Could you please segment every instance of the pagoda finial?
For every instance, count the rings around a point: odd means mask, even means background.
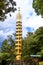
[[[20,7],[18,7],[18,11],[20,11]]]
[[[21,21],[21,16],[20,11],[20,7],[18,7],[17,19],[19,21]]]

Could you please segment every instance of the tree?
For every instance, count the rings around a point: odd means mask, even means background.
[[[30,45],[29,43],[30,47],[30,51],[32,48],[31,54],[33,51],[33,54],[38,54],[36,53],[41,52],[42,49],[43,51],[43,27],[39,27],[35,32],[32,37],[33,37],[33,38],[32,42],[33,41]]]
[[[34,54],[39,54],[40,51],[42,54],[41,50],[43,50],[43,27],[39,27],[34,33],[35,34],[29,35],[28,33],[28,35],[25,39],[24,37],[23,44],[23,56],[27,55],[31,54],[29,55]],[[24,52],[24,50],[25,50],[25,51]]]
[[[38,51],[39,54],[42,53],[43,47],[43,27],[39,27],[39,29],[37,29],[35,33],[37,37],[36,36],[38,44],[38,45],[40,49],[39,53]]]
[[[15,41],[12,37],[11,35],[9,36],[8,37],[8,42],[10,42],[10,59],[13,60],[14,60],[16,55],[15,54]]]
[[[10,55],[9,53],[10,49],[10,45],[9,45],[7,40],[4,40],[2,44],[1,50],[1,54],[3,55],[0,56],[1,60],[4,59],[6,60],[9,59]]]
[[[9,42],[12,50],[15,46],[15,41],[12,37],[12,35],[9,35],[8,38],[8,44]]]
[[[33,1],[32,5],[35,10],[35,12],[38,14],[36,15],[41,15],[43,19],[43,0],[33,0]]]
[[[31,56],[30,55],[32,52],[32,50],[30,50],[30,44],[33,43],[33,37],[32,39],[33,34],[34,33],[30,32],[26,35],[28,36],[23,39],[23,43],[22,54],[23,59],[27,57],[27,56]],[[25,51],[24,52],[24,50],[25,50]],[[29,58],[27,58],[27,59],[28,59]]]
[[[15,58],[15,42],[12,38],[12,36],[8,36],[8,39],[3,41],[1,49],[1,53],[3,54],[1,58],[0,56],[0,58],[8,60],[14,60]]]
[[[2,44],[1,51],[4,52],[9,52],[10,50],[10,46],[7,41],[8,40],[4,40]]]
[[[13,6],[16,6],[16,2],[12,0],[0,0],[0,20],[2,21],[6,19],[6,14],[8,14],[10,12],[15,12],[16,10],[17,9]],[[10,15],[11,17],[11,14]]]

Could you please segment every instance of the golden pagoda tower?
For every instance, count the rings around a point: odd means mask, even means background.
[[[15,46],[16,54],[16,60],[21,60],[22,52],[22,24],[20,11],[20,6],[18,9],[17,19],[16,26],[16,42]]]

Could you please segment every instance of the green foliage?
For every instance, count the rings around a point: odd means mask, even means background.
[[[10,12],[15,12],[16,10],[17,9],[13,6],[16,6],[16,2],[12,0],[0,0],[0,20],[3,21],[6,19],[6,14],[8,14]],[[11,14],[10,15],[11,17]]]
[[[36,54],[38,54],[42,56],[43,58],[43,50],[41,50],[41,51]]]
[[[29,35],[29,33],[25,39],[24,37],[23,44],[23,51],[22,54],[23,52],[23,57],[27,55],[36,54],[34,55],[38,54],[42,55],[43,53],[42,49],[43,51],[43,27],[39,27],[39,29],[38,29],[33,33],[35,34]],[[24,52],[24,50],[25,50],[25,51]]]
[[[39,29],[37,29],[35,33],[36,35],[36,37],[35,37],[38,43],[37,43],[41,51],[43,48],[43,27],[39,27]]]
[[[28,62],[32,60],[30,56],[29,55],[26,55],[23,57],[24,63],[25,61]]]
[[[1,52],[9,52],[10,50],[10,46],[7,41],[8,40],[4,40],[2,44],[1,50],[3,51]]]
[[[9,60],[14,60],[15,58],[15,42],[12,38],[12,36],[8,36],[8,39],[3,41],[0,54],[0,58],[1,60],[4,59],[8,61]],[[2,55],[1,56],[1,54],[2,54]]]
[[[43,27],[38,27],[40,28],[36,30],[35,33],[35,34],[39,35],[43,35]]]
[[[0,62],[1,62],[3,57],[3,53],[0,52]]]
[[[12,39],[12,36],[8,36],[8,42],[10,42],[11,49],[15,47],[15,40]]]
[[[35,12],[38,14],[36,15],[41,15],[43,18],[43,0],[33,0],[33,1],[32,5],[35,10]]]
[[[7,53],[5,52],[3,52],[2,59],[7,60],[9,59],[10,55],[7,51]]]

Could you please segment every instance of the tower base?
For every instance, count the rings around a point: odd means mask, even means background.
[[[32,61],[26,62],[25,60],[25,62],[21,60],[22,61],[18,60],[13,61],[9,62],[5,65],[39,65],[39,62]]]

